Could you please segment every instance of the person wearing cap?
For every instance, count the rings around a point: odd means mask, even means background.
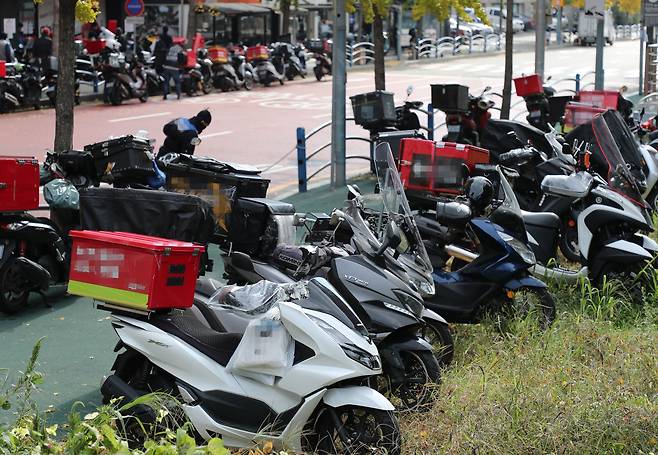
[[[158,160],[169,153],[193,155],[195,148],[200,142],[198,135],[211,123],[212,117],[210,113],[206,108],[190,118],[177,118],[167,123],[163,128],[163,132],[166,137],[163,144],[160,148],[157,157]]]

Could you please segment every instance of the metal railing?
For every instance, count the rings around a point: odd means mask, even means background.
[[[375,59],[374,43],[368,42],[358,42],[346,45],[346,55],[347,63],[349,66],[373,63]]]
[[[630,25],[620,25],[616,26],[615,31],[615,37],[617,40],[624,39],[639,39],[641,32],[641,24],[634,24]]]
[[[447,55],[468,54],[476,52],[481,52],[485,53],[489,51],[500,50],[502,45],[502,35],[493,33],[489,34],[482,34],[462,35],[455,37],[442,37],[436,40],[427,38],[419,40],[413,47],[413,58],[417,59],[428,58],[441,58]]]

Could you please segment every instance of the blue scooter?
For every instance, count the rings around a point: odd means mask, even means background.
[[[518,202],[514,199],[504,197],[507,180],[499,178],[503,169],[498,166],[479,166],[479,171],[485,175],[469,179],[465,184],[466,196],[451,202],[437,201],[436,212],[420,212],[415,218],[427,249],[435,265],[433,275],[435,294],[424,299],[428,308],[442,315],[450,323],[478,323],[484,316],[524,312],[534,312],[542,328],[548,327],[556,317],[555,303],[545,284],[531,275],[530,270],[535,264],[535,257],[528,245],[528,238]],[[445,271],[445,257],[452,257],[452,271]],[[481,215],[486,211],[490,211],[489,218]],[[500,196],[494,201],[495,193]]]

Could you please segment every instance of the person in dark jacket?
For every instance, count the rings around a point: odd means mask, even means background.
[[[35,59],[41,60],[50,57],[52,54],[52,47],[51,30],[47,27],[43,27],[41,30],[41,34],[39,38],[35,40],[35,41],[32,47],[32,54]]]
[[[200,141],[198,135],[211,123],[212,117],[210,112],[205,108],[195,116],[190,118],[178,118],[171,121],[166,124],[163,129],[166,138],[158,153],[158,160],[168,153],[186,154],[193,155],[196,146]]]
[[[154,46],[153,53],[155,60],[155,68],[158,73],[162,73],[167,54],[172,44],[172,38],[168,34],[168,27],[164,26],[161,34],[156,42]]]

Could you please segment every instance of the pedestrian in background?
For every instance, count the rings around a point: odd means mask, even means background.
[[[163,99],[166,100],[168,95],[171,81],[173,78],[177,95],[177,99],[181,99],[181,68],[185,65],[187,58],[185,51],[178,43],[174,43],[169,46],[169,48],[163,67],[164,84],[163,89]],[[171,42],[171,37],[168,38]]]
[[[14,62],[15,58],[14,57],[14,51],[6,33],[2,32],[4,33],[0,33],[0,60],[7,62]]]
[[[154,63],[156,72],[157,72],[162,75],[163,67],[168,51],[172,44],[172,38],[168,34],[168,27],[164,26],[161,34],[158,38],[153,47]]]
[[[48,27],[42,27],[40,37],[36,39],[32,47],[32,57],[40,61],[49,57],[52,55],[52,45],[51,32]]]

